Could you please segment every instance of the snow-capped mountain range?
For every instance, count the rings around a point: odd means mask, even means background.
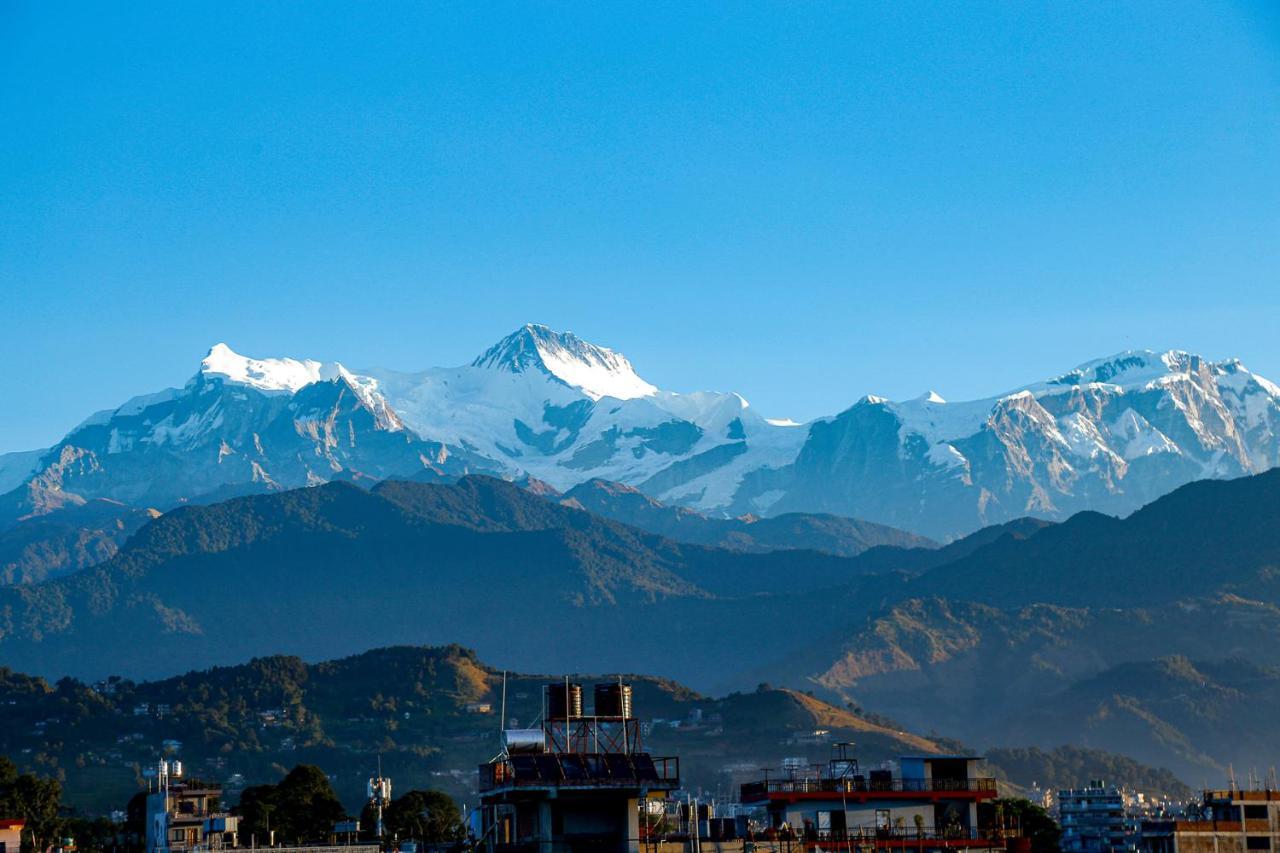
[[[762,417],[737,393],[663,391],[643,380],[623,354],[541,326],[528,324],[463,366],[402,372],[286,358],[249,359],[218,343],[185,386],[137,398],[91,417],[46,451],[0,457],[0,524],[97,497],[163,508],[251,491],[297,487],[335,479],[448,478],[471,472],[535,478],[563,490],[596,477],[631,485],[662,501],[723,515],[823,512],[852,516],[944,538],[1028,514],[1058,519],[1085,508],[1124,514],[1190,480],[1257,473],[1280,463],[1280,388],[1233,360],[1212,362],[1184,352],[1129,352],[1088,363],[1055,378],[988,399],[950,404],[933,392],[901,403],[868,396],[835,416],[801,424]]]

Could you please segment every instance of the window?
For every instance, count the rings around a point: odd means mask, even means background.
[[[1267,806],[1263,805],[1244,805],[1244,816],[1246,819],[1253,820],[1255,819],[1264,820],[1268,819]]]
[[[1248,850],[1271,850],[1270,838],[1267,836],[1249,836],[1247,839],[1247,844],[1246,846]]]

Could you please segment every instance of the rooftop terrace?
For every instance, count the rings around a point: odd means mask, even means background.
[[[514,754],[479,767],[479,786],[482,793],[507,788],[639,788],[673,790],[680,785],[679,760],[673,757],[653,757],[646,753],[543,753],[539,754]]]

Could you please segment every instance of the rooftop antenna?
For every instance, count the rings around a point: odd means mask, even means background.
[[[503,744],[503,752],[506,752],[505,740],[503,738],[505,730],[506,697],[507,691],[507,671],[503,670],[502,683],[500,713],[500,724],[499,737]]]

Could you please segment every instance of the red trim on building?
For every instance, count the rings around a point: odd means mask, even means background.
[[[805,849],[817,853],[848,853],[849,849],[857,850],[869,848],[877,849],[930,849],[947,848],[964,849],[968,848],[987,849],[1004,849],[1004,844],[990,839],[976,838],[962,839],[929,839],[924,841],[907,839],[892,839],[858,840],[850,842],[822,841],[809,841],[803,842]]]
[[[935,791],[854,791],[845,792],[833,791],[790,792],[770,792],[762,796],[743,797],[743,801],[756,803],[771,802],[829,801],[856,804],[890,800],[899,801],[905,800],[912,801],[924,800],[935,803],[942,801],[977,801],[996,798],[997,794],[995,790]]]

